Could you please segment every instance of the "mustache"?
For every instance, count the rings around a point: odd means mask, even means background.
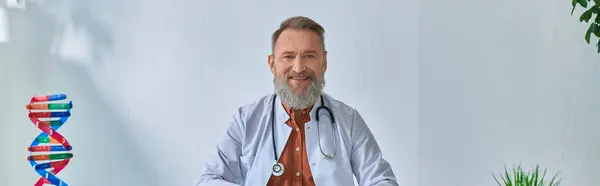
[[[310,77],[314,79],[316,77],[314,73],[310,72],[297,73],[293,72],[289,72],[285,74],[286,79],[287,78],[291,78],[306,77]]]

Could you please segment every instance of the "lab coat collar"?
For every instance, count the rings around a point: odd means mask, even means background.
[[[325,96],[323,92],[322,95],[323,96],[319,96],[315,103],[310,112],[310,116],[311,120],[305,125],[309,125],[316,121],[316,116],[318,113],[316,112],[318,107],[322,106],[321,105],[321,97],[323,97]]]
[[[276,124],[283,124],[288,121],[290,117],[287,113],[285,109],[282,104],[280,97],[281,96],[277,96],[276,99],[277,99],[275,103],[276,111]]]

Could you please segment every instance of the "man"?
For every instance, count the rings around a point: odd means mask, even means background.
[[[354,109],[322,92],[325,83],[324,77],[327,67],[327,53],[325,49],[323,27],[309,18],[303,17],[291,17],[282,22],[279,29],[272,34],[272,54],[268,56],[268,65],[274,77],[275,95],[268,95],[253,103],[240,107],[235,114],[224,137],[217,147],[217,153],[206,164],[198,185],[250,185],[254,186],[275,185],[294,186],[298,185],[341,186],[354,185],[354,176],[360,185],[394,186],[398,184],[389,163],[383,157],[377,142],[359,113]]]

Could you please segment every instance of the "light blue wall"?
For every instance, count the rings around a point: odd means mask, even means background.
[[[552,172],[563,170],[564,185],[593,186],[600,181],[600,140],[598,136],[600,117],[600,73],[595,46],[584,44],[583,36],[586,26],[570,15],[570,3],[565,1],[469,1],[465,0],[445,1],[316,1],[174,1],[142,0],[119,1],[63,0],[48,2],[44,7],[31,5],[25,10],[8,9],[12,37],[10,43],[0,43],[0,101],[6,106],[0,107],[0,185],[16,186],[33,184],[38,177],[26,162],[27,147],[39,131],[29,122],[24,107],[32,95],[48,93],[67,93],[74,102],[73,116],[60,131],[74,147],[75,156],[70,165],[58,176],[72,185],[191,185],[198,177],[204,163],[224,133],[229,118],[236,108],[272,92],[272,78],[266,62],[270,47],[270,35],[284,18],[297,15],[311,16],[325,27],[329,59],[326,92],[358,109],[371,128],[402,185],[411,186],[470,186],[495,185],[490,173],[502,170],[504,164],[542,164]]]
[[[578,22],[580,11],[571,16],[571,2],[559,0],[543,0],[521,1],[515,0],[493,1],[480,1],[460,0],[450,1],[420,1],[419,29],[419,186],[453,185],[458,186],[494,185],[491,172],[502,171],[503,165],[522,164],[528,167],[538,164],[547,167],[549,172],[563,171],[563,185],[594,186],[600,183],[600,137],[600,89],[599,56],[596,52],[595,44],[587,45],[583,38],[588,25]]]
[[[31,185],[37,177],[25,161],[27,154],[25,150],[38,131],[28,122],[24,106],[31,95],[49,92],[67,93],[74,102],[73,116],[65,126],[59,130],[73,144],[75,157],[72,162],[59,176],[72,185],[167,185],[191,185],[199,178],[201,168],[225,132],[228,120],[239,105],[250,103],[272,91],[272,78],[267,65],[267,56],[270,52],[270,35],[282,20],[290,16],[303,15],[313,18],[326,27],[326,40],[329,53],[326,92],[358,109],[368,123],[403,185],[417,185],[417,1],[377,3],[338,1],[333,2],[237,1],[124,1],[109,0],[105,1],[71,1],[72,5],[55,2],[52,7],[59,11],[74,9],[72,13],[56,16],[40,15],[43,11],[30,6],[25,10],[11,10],[10,15],[14,37],[12,43],[2,44],[2,64],[12,66],[8,71],[8,96],[1,98],[11,106],[3,122],[10,141],[3,141],[10,151],[1,155],[9,170],[6,174],[9,185]],[[75,28],[87,29],[93,57],[86,57],[86,40],[54,41],[55,36],[68,31],[65,20],[72,14]],[[67,48],[60,57],[60,46]],[[29,77],[23,77],[30,72],[36,75]]]

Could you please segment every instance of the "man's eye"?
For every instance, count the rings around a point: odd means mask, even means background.
[[[291,59],[295,57],[291,56],[287,55],[289,56],[284,56],[285,59]]]
[[[314,55],[306,55],[305,58],[310,58],[308,59],[313,58],[316,56]]]

